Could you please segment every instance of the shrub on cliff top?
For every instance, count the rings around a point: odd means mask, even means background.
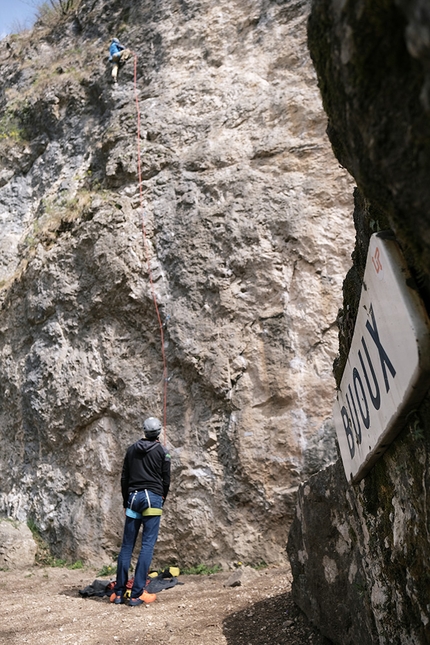
[[[43,24],[49,28],[54,27],[62,18],[71,14],[79,5],[81,0],[49,0],[38,5],[37,10],[37,18],[38,22]]]

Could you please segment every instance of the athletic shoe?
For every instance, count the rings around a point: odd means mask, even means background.
[[[124,601],[121,595],[116,595],[115,592],[113,592],[110,597],[110,602],[116,604],[123,604]]]
[[[132,598],[129,603],[129,606],[138,606],[144,603],[148,604],[155,601],[156,599],[156,594],[151,594],[145,591],[143,591],[142,595],[138,598]]]

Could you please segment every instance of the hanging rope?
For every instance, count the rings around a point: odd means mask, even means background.
[[[163,442],[166,446],[167,406],[167,385],[168,381],[167,374],[167,364],[164,343],[164,335],[163,324],[161,318],[157,301],[154,283],[150,264],[148,240],[145,227],[144,214],[144,205],[142,183],[141,163],[140,128],[141,123],[139,103],[137,87],[137,55],[133,52],[134,60],[134,87],[137,117],[137,163],[141,213],[141,224],[148,272],[153,300],[160,331],[161,346],[161,350],[163,365]]]

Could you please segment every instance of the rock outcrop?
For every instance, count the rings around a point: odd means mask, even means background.
[[[428,177],[430,169],[429,68],[430,15],[427,3],[420,1],[332,2],[328,0],[314,0],[309,27],[309,41],[329,122],[328,132],[339,160],[355,177],[357,186],[354,215],[357,231],[354,265],[345,281],[343,313],[340,317],[340,357],[336,364],[336,377],[339,383],[351,340],[361,287],[369,237],[373,231],[390,227],[395,233],[415,279],[415,285],[429,310],[429,242],[430,221],[428,210],[430,195]],[[341,645],[372,644],[424,644],[430,642],[429,567],[429,519],[430,399],[427,395],[389,449],[360,484],[351,487],[347,482],[340,462],[326,468],[302,485],[288,546],[294,577],[293,592],[296,601],[326,636]]]
[[[110,558],[118,549],[122,523],[119,477],[125,447],[141,435],[141,422],[147,414],[162,416],[163,375],[159,329],[153,305],[141,227],[144,220],[152,276],[164,330],[168,371],[167,438],[173,456],[173,483],[156,552],[158,562],[282,562],[299,481],[335,457],[331,410],[334,393],[331,365],[336,353],[338,298],[352,249],[351,180],[334,158],[325,134],[326,122],[306,44],[307,2],[149,2],[82,0],[75,12],[0,43],[1,66],[0,99],[2,108],[0,198],[3,294],[0,318],[1,400],[0,513],[22,519],[31,518],[58,557],[91,559]],[[136,114],[133,59],[120,71],[118,89],[111,86],[106,54],[110,36],[119,36],[136,54],[136,89],[141,115],[142,200],[137,183]]]
[[[25,523],[8,520],[0,520],[0,569],[21,569],[30,567],[34,564],[37,551],[37,545],[30,530]]]

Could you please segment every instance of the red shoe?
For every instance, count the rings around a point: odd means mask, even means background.
[[[142,595],[138,598],[132,598],[129,603],[129,606],[138,606],[144,603],[148,604],[154,602],[156,599],[156,594],[151,594],[145,591],[143,591]]]

